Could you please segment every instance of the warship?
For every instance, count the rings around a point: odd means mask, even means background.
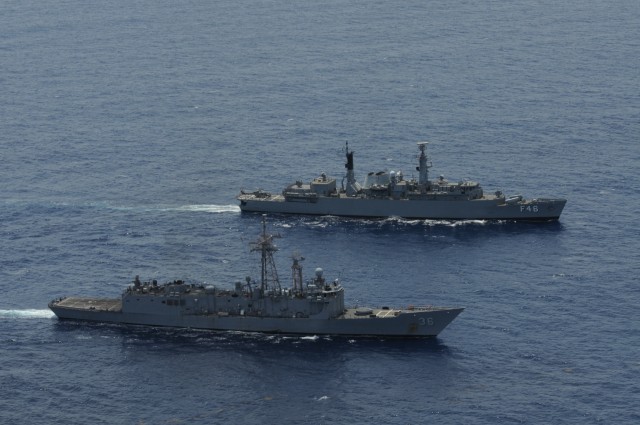
[[[346,173],[338,189],[336,180],[323,173],[309,183],[298,181],[286,187],[281,194],[273,194],[260,189],[252,192],[241,191],[237,198],[240,202],[240,209],[244,212],[343,216],[373,218],[398,217],[412,219],[549,221],[558,220],[566,203],[566,198],[543,198],[525,199],[522,195],[508,196],[499,191],[486,195],[478,182],[467,180],[449,182],[442,175],[437,179],[429,181],[429,170],[432,166],[427,155],[427,142],[419,142],[419,164],[416,170],[420,173],[418,178],[405,179],[402,172],[387,171],[369,172],[362,185],[355,179],[353,153],[346,145]]]
[[[55,299],[47,305],[59,319],[127,324],[215,330],[307,335],[329,335],[359,337],[435,337],[464,310],[458,307],[410,306],[406,308],[382,308],[359,307],[345,308],[343,287],[337,279],[331,282],[325,280],[322,268],[316,268],[314,277],[304,282],[302,272],[302,257],[293,255],[291,288],[280,285],[273,256],[277,249],[273,239],[280,235],[267,233],[265,220],[263,216],[261,236],[251,246],[251,250],[261,253],[261,275],[258,282],[248,276],[244,282],[239,281],[229,290],[206,284],[190,284],[180,280],[162,284],[156,281],[142,282],[137,275],[119,298],[107,299],[103,298],[69,297]]]

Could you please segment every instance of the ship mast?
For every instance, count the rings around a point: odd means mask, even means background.
[[[294,254],[293,258],[293,263],[291,267],[292,271],[293,289],[294,294],[298,295],[302,295],[303,292],[302,267],[300,263],[305,258],[295,255]]]
[[[347,169],[346,178],[347,182],[346,191],[347,196],[355,196],[361,189],[360,184],[356,181],[354,171],[353,151],[349,151],[348,142],[346,142],[346,148],[345,148],[347,163],[346,161],[345,168]]]
[[[428,169],[432,167],[431,163],[428,162],[428,158],[426,154],[426,148],[429,142],[417,142],[420,150],[419,165],[416,169],[419,173],[419,185],[428,185],[429,182],[428,177]]]
[[[268,289],[272,287],[279,292],[281,289],[274,260],[273,255],[278,249],[273,242],[273,238],[279,238],[280,234],[266,234],[266,215],[263,215],[262,224],[262,232],[258,240],[251,245],[251,252],[256,251],[261,251],[261,292],[263,293]]]

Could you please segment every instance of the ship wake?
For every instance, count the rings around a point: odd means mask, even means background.
[[[192,212],[215,213],[239,213],[240,209],[239,206],[231,204],[191,204],[189,205],[179,205],[175,206],[169,205],[130,206],[119,206],[107,205],[107,207],[114,210],[131,211],[154,212]]]
[[[240,212],[240,207],[236,205],[210,205],[204,204],[202,205],[186,205],[173,208],[165,209],[167,211],[179,211],[196,212],[200,212],[219,213]]]
[[[14,309],[10,310],[0,310],[0,319],[38,319],[51,318],[55,316],[51,310],[47,309]]]

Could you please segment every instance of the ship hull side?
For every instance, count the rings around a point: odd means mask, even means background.
[[[414,219],[473,220],[510,220],[547,221],[559,219],[566,202],[564,199],[543,199],[530,201],[520,204],[510,204],[502,202],[497,198],[490,198],[471,200],[411,200],[369,199],[343,196],[339,197],[321,197],[312,202],[297,202],[287,201],[281,196],[273,196],[266,198],[241,197],[240,207],[242,211],[249,212],[316,215],[326,215],[376,218],[393,216]]]
[[[348,310],[345,315],[332,319],[259,317],[251,316],[220,316],[216,314],[182,314],[170,315],[131,313],[126,313],[121,310],[106,311],[58,306],[52,303],[50,307],[59,319],[98,322],[200,329],[219,331],[234,331],[288,334],[318,335],[367,336],[409,337],[435,337],[464,309],[460,308],[436,308],[403,313],[393,317],[384,317],[374,314],[363,317],[356,316],[354,310]]]

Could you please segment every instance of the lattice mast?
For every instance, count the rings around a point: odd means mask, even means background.
[[[277,246],[273,242],[273,238],[279,238],[280,234],[267,234],[266,229],[266,216],[263,214],[262,225],[262,232],[258,240],[251,245],[251,252],[256,251],[261,251],[261,290],[263,293],[270,288],[280,292],[281,288],[278,277],[275,262],[272,254],[278,250]]]

